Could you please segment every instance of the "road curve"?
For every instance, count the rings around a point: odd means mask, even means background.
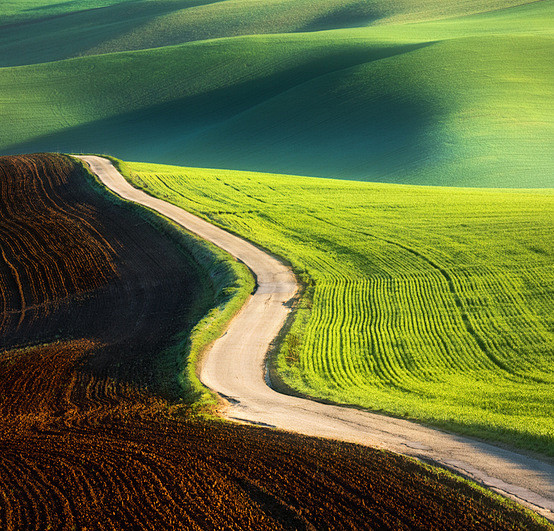
[[[443,465],[490,488],[530,507],[554,522],[554,466],[552,460],[541,460],[479,441],[447,433],[404,420],[346,407],[329,405],[278,393],[269,387],[265,379],[265,359],[269,346],[282,327],[290,311],[289,301],[296,295],[298,284],[289,268],[251,244],[177,207],[134,188],[119,173],[107,159],[94,156],[81,156],[107,187],[122,197],[154,209],[202,238],[210,241],[247,265],[257,277],[258,288],[231,323],[225,334],[216,341],[205,355],[200,376],[202,382],[226,400],[226,406],[222,414],[230,419],[273,427],[302,434],[329,438],[381,448]]]

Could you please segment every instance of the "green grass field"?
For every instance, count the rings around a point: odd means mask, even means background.
[[[123,166],[133,184],[258,243],[290,261],[308,287],[295,321],[275,362],[285,384],[305,394],[421,420],[451,429],[554,455],[553,318],[554,280],[552,226],[554,199],[553,190],[506,190],[427,187],[369,183],[128,163]]]
[[[519,0],[403,0],[283,0],[225,0],[74,0],[62,2],[55,0],[4,0],[0,8],[0,26],[4,26],[0,35],[0,64],[15,65],[57,60],[83,55],[151,48],[217,38],[259,34],[303,32],[440,19],[504,9],[526,3]]]
[[[444,185],[522,187],[552,187],[553,159],[552,67],[552,0],[522,4],[512,0],[425,1],[345,0],[296,0],[201,2],[196,0],[64,2],[29,1],[4,3],[0,9],[0,121],[0,152],[9,153],[40,151],[97,151],[135,160],[385,182]]]

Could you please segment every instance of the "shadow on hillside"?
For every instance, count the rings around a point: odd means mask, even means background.
[[[314,31],[321,31],[337,29],[343,29],[367,26],[382,18],[382,12],[374,5],[364,1],[357,4],[338,7],[337,9],[320,17],[299,29],[299,31],[311,32]]]
[[[200,95],[182,98],[104,119],[8,147],[5,151],[12,154],[38,151],[111,153],[123,159],[199,166],[244,169],[272,172],[365,179],[374,172],[391,173],[402,167],[409,167],[413,157],[425,157],[425,148],[416,142],[427,129],[428,109],[413,102],[380,100],[373,102],[369,114],[363,115],[352,109],[355,126],[345,121],[347,114],[338,116],[337,123],[307,130],[306,146],[293,137],[295,128],[306,129],[309,120],[294,122],[296,112],[282,108],[280,116],[291,121],[286,130],[277,128],[259,110],[261,106],[306,84],[334,74],[339,80],[342,72],[350,68],[410,52],[426,46],[418,44],[402,46],[384,46],[378,49],[359,49],[354,52],[330,54],[309,63],[260,79],[251,80],[228,88],[214,90]],[[251,130],[222,134],[214,141],[204,138],[223,124],[250,112]],[[318,94],[297,112],[319,114],[319,98],[330,95]],[[395,160],[386,160],[382,155],[384,145],[391,142],[401,146],[395,153]],[[326,112],[343,112],[340,102],[331,100]],[[296,144],[292,149],[284,139],[291,137]],[[257,143],[264,143],[257,152],[252,152]]]
[[[40,6],[27,10],[31,12],[43,12],[44,16],[38,19],[11,23],[1,26],[0,39],[0,67],[16,66],[61,60],[86,55],[88,51],[134,31],[151,21],[183,9],[217,3],[223,0],[190,0],[145,2],[141,0],[133,0],[115,5],[85,9],[68,13],[49,14],[52,5]],[[186,42],[192,39],[184,34],[180,42]],[[127,49],[134,48],[130,45]]]

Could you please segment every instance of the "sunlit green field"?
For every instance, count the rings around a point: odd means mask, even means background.
[[[554,272],[553,247],[554,191],[445,188],[378,184],[130,163],[123,166],[133,184],[254,241],[290,261],[308,286],[295,321],[275,363],[285,384],[305,394],[430,422],[439,426],[554,454],[554,337]]]
[[[27,1],[2,3],[0,15],[0,153],[41,151],[102,152],[133,160],[385,182],[444,185],[523,187],[553,187],[554,161],[551,147],[554,143],[552,41],[554,6],[552,0],[524,3],[512,0],[425,1],[353,0],[231,0],[205,3],[192,0],[141,1],[47,2]]]
[[[527,3],[520,0],[337,0],[238,0],[213,1],[197,0],[44,0],[3,0],[0,6],[0,26],[4,26],[0,35],[0,64],[15,65],[50,61],[79,56],[158,47],[217,38],[261,34],[303,32],[436,20],[501,10]]]

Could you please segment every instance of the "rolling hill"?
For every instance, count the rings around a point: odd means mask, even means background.
[[[406,0],[387,1],[383,0],[320,0],[315,3],[310,0],[269,0],[262,3],[254,0],[74,0],[70,2],[19,0],[3,2],[0,12],[0,66],[11,66],[56,60],[83,55],[159,47],[187,42],[242,35],[315,31],[401,22],[412,22],[481,13],[512,7],[527,3],[520,0],[465,0],[460,2],[429,0],[422,1]]]
[[[268,2],[257,11],[250,2],[240,1],[195,5],[176,2],[122,2],[87,11],[58,12],[56,17],[25,19],[29,12],[8,12],[4,19],[12,20],[0,49],[4,67],[0,69],[1,120],[10,126],[0,132],[0,149],[7,153],[47,150],[108,152],[123,158],[190,165],[387,182],[480,186],[543,187],[551,186],[553,128],[551,106],[553,79],[551,71],[553,2],[545,1],[516,6],[511,2],[418,3],[417,10],[411,2],[322,2],[315,11],[305,2]],[[74,17],[94,17],[104,21],[89,21],[95,44],[87,43],[86,32],[67,22]],[[238,18],[250,21],[242,30],[233,26]],[[54,25],[65,24],[76,34],[68,35]],[[106,12],[127,9],[131,18]],[[53,28],[50,45],[45,28]],[[187,33],[186,24],[202,33]],[[33,26],[28,39],[24,29]]]

